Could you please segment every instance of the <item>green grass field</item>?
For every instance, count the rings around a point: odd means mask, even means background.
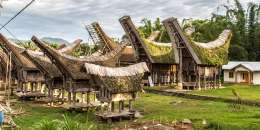
[[[195,94],[211,96],[218,96],[226,98],[235,98],[232,92],[232,89],[236,90],[239,94],[242,99],[258,101],[260,102],[260,86],[256,86],[242,85],[237,85],[233,84],[235,85],[225,85],[225,88],[220,89],[208,90],[196,91],[192,91],[189,93]]]
[[[260,124],[260,108],[245,106],[241,106],[241,109],[236,109],[229,104],[220,102],[216,102],[195,100],[180,98],[176,97],[164,96],[153,94],[141,94],[140,98],[134,104],[135,108],[141,112],[144,118],[137,119],[137,122],[149,121],[156,120],[154,121],[171,122],[177,120],[190,119],[195,125],[196,129],[206,129],[206,126],[202,126],[202,121],[206,120],[208,125],[208,129],[218,129],[216,128],[225,129],[254,129],[251,127],[259,128],[255,125]],[[14,106],[19,107],[23,107],[24,111],[25,109],[27,114],[14,118],[15,122],[19,125],[22,130],[34,129],[35,125],[43,120],[61,120],[64,113],[66,113],[74,120],[79,122],[84,123],[88,120],[94,124],[101,125],[95,119],[92,112],[88,114],[84,113],[76,114],[78,113],[69,113],[64,110],[60,108],[54,108],[44,107],[40,105],[29,103],[23,102],[25,103],[19,103]],[[121,122],[112,124],[113,127],[119,126],[123,126],[126,124],[131,124],[132,122],[125,121]]]

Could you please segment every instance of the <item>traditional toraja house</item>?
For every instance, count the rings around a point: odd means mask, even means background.
[[[227,63],[228,59],[228,53],[229,45],[232,35],[231,30],[224,30],[216,40],[208,43],[201,43],[192,41],[192,39],[185,35],[180,26],[176,18],[170,18],[163,21],[165,27],[172,41],[173,47],[177,47],[178,51],[175,55],[179,56],[178,75],[178,86],[180,89],[184,88],[193,87],[197,87],[198,89],[205,88],[214,88],[221,85],[220,79],[221,71],[221,66]]]
[[[107,110],[103,111],[100,112],[96,114],[99,117],[103,119],[107,119],[109,120],[113,118],[129,116],[133,116],[135,112],[132,108],[132,101],[134,101],[135,100],[137,96],[137,92],[141,91],[142,88],[141,84],[142,78],[144,73],[149,71],[148,67],[147,67],[146,63],[143,62],[125,67],[120,67],[116,68],[106,67],[98,65],[87,63],[85,63],[86,73],[92,76],[92,79],[97,86],[99,87],[99,91],[100,93],[98,99],[102,102],[108,103],[108,105]],[[128,109],[125,109],[126,105],[125,102],[128,101]],[[116,102],[118,102],[118,106],[116,109]]]
[[[77,103],[76,102],[76,93],[78,92],[83,93],[81,92],[86,92],[87,94],[91,92],[96,88],[90,81],[90,76],[85,74],[84,68],[84,64],[87,63],[92,63],[99,64],[107,66],[115,66],[116,62],[116,60],[126,45],[124,44],[120,46],[116,49],[104,55],[97,55],[99,56],[93,55],[88,57],[78,58],[66,55],[59,52],[53,49],[34,36],[33,35],[32,40],[48,57],[49,57],[52,63],[56,65],[56,66],[62,74],[63,75],[65,76],[66,86],[68,93],[68,98],[70,103],[72,101],[70,96],[73,96],[73,104]]]
[[[1,42],[4,49],[7,54],[8,54],[11,52],[13,59],[12,57],[13,70],[15,73],[15,77],[18,81],[18,88],[22,90],[22,92],[27,92],[27,85],[25,84],[32,84],[31,86],[31,90],[32,92],[34,88],[36,90],[42,87],[40,84],[43,83],[45,83],[44,77],[40,71],[37,67],[33,62],[23,55],[21,54],[25,49],[13,43],[6,38],[2,35],[0,35]],[[75,42],[77,43],[72,44],[69,46],[65,47],[58,51],[60,51],[66,53],[72,53],[70,52],[80,46],[80,42]],[[20,94],[20,96],[24,97],[30,97],[30,95],[34,95],[31,97],[35,97],[37,96],[42,97],[45,95],[34,90],[34,92]],[[32,53],[38,54],[39,55],[43,55],[43,53],[39,52],[29,51]],[[36,84],[37,82],[38,84],[38,85]]]
[[[54,64],[52,64],[48,57],[40,55],[34,54],[36,53],[31,53],[27,51],[25,51],[24,50],[23,55],[32,61],[40,70],[43,74],[45,78],[45,83],[48,89],[48,96],[51,101],[55,100],[53,98],[53,93],[54,95],[53,91],[56,89],[60,89],[64,90],[65,88],[66,87],[62,85],[64,84],[63,81],[64,81],[63,78],[62,74],[60,72]],[[62,100],[64,97],[64,93],[60,93],[62,94]]]
[[[11,54],[12,58],[12,63],[13,67],[12,69],[14,70],[16,78],[18,81],[18,88],[21,88],[23,92],[27,92],[27,84],[31,84],[31,91],[34,87],[35,88],[45,81],[43,76],[37,67],[28,59],[21,54],[21,53],[24,49],[13,43],[1,34],[0,35],[0,42],[3,48],[3,49],[7,55]],[[25,90],[22,89],[24,88]]]
[[[150,70],[150,72],[151,78],[154,84],[159,85],[167,85],[176,82],[176,76],[177,72],[176,67],[178,63],[178,58],[176,54],[177,53],[177,49],[176,47],[172,47],[171,44],[162,43],[158,43],[153,41],[149,39],[146,39],[140,35],[138,31],[132,22],[130,17],[129,16],[125,16],[121,18],[120,17],[120,22],[124,29],[126,34],[130,40],[131,43],[135,51],[135,54],[137,61],[142,62],[146,62]]]
[[[43,74],[45,78],[45,84],[47,85],[49,92],[49,97],[51,100],[52,102],[53,96],[53,91],[56,89],[58,89],[63,92],[61,93],[60,93],[62,101],[63,101],[64,97],[64,92],[65,86],[62,85],[66,84],[62,82],[64,81],[63,79],[64,77],[55,65],[53,64],[52,63],[47,56],[45,56],[42,54],[35,53],[31,51],[24,51],[23,54],[26,57],[34,63],[37,67]],[[79,40],[76,40],[71,44],[58,50],[60,52],[66,54],[72,54],[79,46],[81,42],[81,40],[77,39]],[[59,99],[59,96],[56,98]]]

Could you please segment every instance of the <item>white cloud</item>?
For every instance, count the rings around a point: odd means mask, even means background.
[[[19,16],[11,23],[7,26],[19,39],[29,39],[33,34],[42,37],[59,37],[71,41],[77,38],[88,39],[88,35],[82,23],[90,24],[91,22],[98,21],[110,36],[118,37],[123,34],[123,30],[117,20],[124,15],[130,15],[136,24],[140,24],[141,18],[152,18],[161,17],[162,19],[173,16],[181,19],[184,18],[209,18],[212,12],[216,11],[217,6],[227,0],[152,0],[81,0],[36,0],[23,14]],[[9,0],[3,3],[4,8],[0,17],[1,25],[27,4],[31,0]],[[260,2],[260,0],[241,0],[244,5],[249,2]],[[4,34],[8,35],[4,30]]]

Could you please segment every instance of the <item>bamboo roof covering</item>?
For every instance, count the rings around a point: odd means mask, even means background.
[[[78,58],[64,54],[52,48],[45,44],[41,40],[34,36],[33,35],[32,39],[39,48],[48,56],[57,67],[63,74],[67,74],[69,76],[73,79],[87,79],[90,77],[84,73],[84,64],[87,63],[92,63],[106,65],[110,65],[110,63],[112,59],[112,64],[115,64],[116,61],[115,61],[120,54],[123,49],[126,45],[124,44],[119,46],[119,47],[112,51],[104,55],[98,56],[94,56]]]
[[[107,49],[113,50],[117,48],[119,44],[114,42],[103,30],[100,25],[96,22],[92,23],[92,25],[95,29],[97,32],[101,32],[97,34],[100,34],[98,35],[101,40],[103,40],[104,45],[102,46],[108,47]],[[126,46],[128,47],[125,47],[121,53],[121,56],[119,58],[120,61],[125,62],[135,62],[136,60],[134,52],[134,49],[130,46]]]
[[[125,67],[117,67],[119,68],[107,67],[103,66],[89,63],[85,63],[86,72],[89,74],[96,75],[104,77],[121,77],[130,76],[134,76],[138,74],[142,74],[146,72],[149,72],[149,70],[145,62],[141,62],[143,63],[137,63],[139,64],[132,65]]]
[[[105,33],[101,27],[98,22],[94,22],[93,24],[92,22],[92,25],[97,33],[97,34],[101,41],[102,40],[104,44],[104,45],[101,46],[106,47],[106,49],[111,50],[115,49],[116,47],[117,49],[117,43],[116,43]]]

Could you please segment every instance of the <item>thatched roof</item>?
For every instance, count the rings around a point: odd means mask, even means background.
[[[175,56],[176,58],[175,53],[177,53],[176,48],[172,47],[171,44],[165,43],[158,43],[153,41],[158,33],[156,32],[147,39],[146,39],[141,35],[139,33],[132,21],[130,17],[131,16],[124,16],[119,20],[124,29],[126,34],[130,40],[134,48],[137,55],[137,57],[141,57],[142,54],[139,53],[141,53],[139,47],[143,48],[144,52],[147,56],[149,59],[151,63],[157,63],[174,64],[176,63]],[[138,59],[141,60],[145,60],[143,59]]]
[[[153,61],[151,62],[156,63],[175,63],[174,49],[173,48],[171,44],[165,43],[158,43],[153,41],[147,40],[149,39],[142,38],[142,40],[146,49],[148,50],[147,53],[149,55],[150,55]]]
[[[24,50],[23,55],[32,61],[37,67],[38,68],[46,75],[50,78],[61,77],[62,77],[62,75],[57,67],[53,64],[52,63],[49,58],[43,55],[38,55],[40,54],[33,53],[29,51],[25,51]]]
[[[60,77],[62,77],[62,75],[58,68],[51,62],[49,58],[43,55],[43,52],[42,54],[38,54],[34,52],[27,50],[23,52],[23,55],[32,61],[43,73],[51,78]],[[73,43],[68,46],[66,46],[63,48],[58,50],[59,52],[67,54],[71,54],[74,50],[78,48],[81,42],[80,40],[75,40]]]
[[[76,40],[72,43],[67,46],[64,47],[60,49],[58,49],[59,52],[67,54],[71,54],[77,49],[80,47],[81,40],[79,39]]]
[[[139,64],[132,65],[125,67],[119,67],[115,68],[111,67],[107,67],[99,65],[89,63],[85,63],[86,73],[89,74],[95,75],[103,77],[121,77],[130,76],[134,76],[138,74],[142,74],[149,71],[149,70],[145,62],[141,62],[143,63],[137,63]]]
[[[126,93],[140,91],[141,89],[141,83],[143,75],[145,72],[149,72],[149,70],[146,64],[147,63],[142,62],[134,65],[131,65],[126,67],[114,68],[108,67],[92,64],[87,63],[85,64],[86,72],[87,74],[94,75],[94,79],[98,84],[99,85],[103,86],[110,90],[111,93]]]
[[[121,52],[125,45],[120,46],[116,49],[104,55],[98,56],[92,56],[88,57],[78,58],[61,53],[45,44],[41,40],[34,36],[33,35],[32,39],[35,43],[53,62],[62,73],[65,74],[73,79],[87,79],[90,77],[84,73],[84,65],[86,62],[91,63],[106,65],[115,64],[115,59],[116,61],[117,57]]]
[[[115,43],[103,30],[100,25],[96,22],[93,22],[95,23],[92,23],[92,25],[94,28],[96,32],[100,32],[98,34],[98,38],[99,36],[100,40],[102,40],[105,45],[101,45],[108,48],[105,48],[109,50],[113,50],[119,47],[117,46],[120,44]],[[128,46],[124,48],[119,59],[120,62],[129,62],[133,63],[137,61],[136,60],[134,53],[134,49],[130,46]]]
[[[2,70],[6,70],[8,58],[8,56],[3,52],[4,51],[0,49],[0,65],[2,69]]]
[[[120,58],[119,56],[119,60],[120,62],[131,63],[135,63],[137,61],[134,52],[135,54],[135,51],[132,46],[127,46],[123,49],[123,53],[122,51]]]
[[[24,68],[31,69],[37,69],[35,65],[28,59],[21,54],[22,51],[24,51],[24,49],[6,38],[4,35],[0,34],[0,44],[6,49],[10,52],[12,52],[14,63],[16,65],[18,65]]]
[[[180,39],[182,40],[184,45],[187,49],[196,63],[197,64],[201,65],[220,66],[227,63],[228,59],[228,51],[230,42],[232,35],[231,31],[229,30],[224,30],[217,39],[217,40],[208,43],[204,43],[194,42],[191,37],[186,34],[185,33],[180,26],[177,19],[175,18],[170,18],[163,21],[164,25],[165,25],[167,30],[170,35],[172,42],[175,43],[175,39]],[[178,36],[174,34],[172,34],[176,32],[180,35]]]
[[[98,36],[101,41],[102,39],[102,43],[105,45],[101,45],[104,47],[108,50],[112,50],[116,48],[117,48],[118,44],[117,46],[117,43],[114,42],[113,39],[112,39],[105,33],[101,27],[98,22],[95,22],[91,24],[97,33]]]
[[[6,38],[1,34],[0,35],[0,39],[3,46],[9,51],[11,51],[14,56],[13,62],[14,60],[14,65],[19,65],[22,67],[29,69],[37,69],[40,67],[34,63],[36,62],[29,58],[31,57],[26,57],[20,53],[27,49],[23,48],[12,42]],[[57,51],[68,54],[70,54],[76,49],[80,46],[81,41],[79,40],[75,40],[73,43]],[[42,52],[39,52],[28,50],[28,53],[32,54],[33,57],[36,56],[38,57],[38,61],[40,59],[46,59],[41,62],[42,63],[49,60],[45,58]],[[55,74],[52,76],[55,76],[60,73],[58,72],[54,73],[51,74]],[[47,61],[44,65],[45,66],[49,64]],[[51,66],[50,66],[47,68],[51,68]],[[54,68],[53,68],[54,70],[56,69]]]
[[[216,65],[220,66],[228,63],[228,52],[232,35],[231,31],[229,30],[224,30],[216,40],[211,42],[205,43],[193,42],[195,41],[190,40],[190,43],[196,54],[199,58],[202,64],[209,65]]]

